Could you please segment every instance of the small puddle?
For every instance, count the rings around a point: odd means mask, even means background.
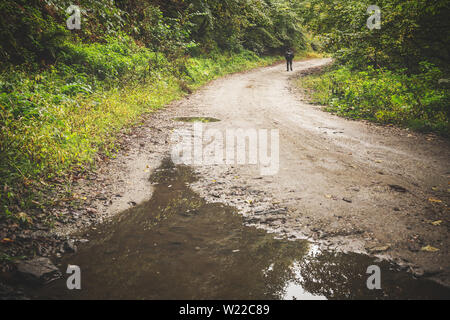
[[[198,122],[205,123],[220,122],[221,120],[215,118],[207,117],[179,117],[173,119],[174,121],[191,123]]]
[[[232,208],[218,204],[208,204],[187,186],[195,179],[189,167],[175,166],[167,160],[153,175],[152,179],[156,184],[153,198],[148,202],[122,213],[112,221],[84,235],[91,240],[80,247],[77,254],[64,256],[59,265],[63,272],[69,263],[81,267],[82,290],[70,291],[66,289],[66,279],[61,279],[41,289],[29,290],[31,298],[50,299],[347,299],[450,298],[449,290],[433,282],[415,279],[408,273],[396,271],[395,267],[386,262],[376,263],[372,258],[362,255],[319,251],[307,241],[296,241],[280,240],[262,230],[245,226],[241,217]],[[382,269],[382,290],[371,291],[367,289],[367,266],[378,264]]]

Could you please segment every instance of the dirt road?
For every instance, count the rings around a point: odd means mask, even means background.
[[[292,237],[308,237],[343,250],[366,251],[392,257],[399,263],[416,265],[412,271],[418,275],[429,276],[449,284],[448,272],[450,268],[448,230],[450,167],[450,148],[448,143],[437,138],[413,133],[403,129],[382,127],[362,122],[347,120],[322,111],[320,107],[303,102],[301,94],[295,90],[293,81],[302,71],[329,63],[327,58],[294,63],[294,73],[286,73],[283,64],[229,77],[214,82],[181,103],[178,107],[186,116],[206,116],[218,118],[220,122],[210,123],[205,127],[221,129],[234,128],[280,129],[280,169],[277,175],[262,178],[256,166],[201,166],[196,168],[201,178],[194,189],[210,201],[226,203],[237,206],[250,222]],[[438,248],[437,252],[428,252],[421,249],[427,246]]]
[[[192,188],[208,201],[225,203],[238,208],[248,223],[290,238],[312,239],[318,244],[344,251],[367,252],[390,258],[418,276],[427,277],[450,286],[450,268],[448,231],[449,219],[450,144],[438,138],[414,133],[402,129],[382,127],[363,122],[347,120],[322,111],[320,107],[306,103],[294,82],[302,72],[330,63],[329,59],[317,59],[294,63],[294,72],[286,72],[283,64],[230,76],[214,81],[192,95],[149,117],[143,124],[124,136],[122,143],[124,149],[115,159],[103,165],[95,177],[80,182],[75,192],[88,197],[87,203],[92,209],[79,212],[68,208],[64,215],[73,217],[71,227],[58,230],[61,235],[101,220],[150,199],[151,186],[148,177],[171,152],[170,135],[174,129],[191,128],[193,124],[173,121],[177,116],[214,117],[221,121],[204,124],[205,129],[214,128],[224,131],[228,129],[279,129],[280,171],[274,176],[261,176],[258,166],[248,165],[231,166],[219,165],[195,166],[199,179]],[[427,246],[440,250],[434,252],[424,251]]]

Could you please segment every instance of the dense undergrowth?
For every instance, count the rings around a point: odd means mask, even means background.
[[[423,132],[437,132],[444,136],[450,137],[450,99],[449,84],[444,78],[443,71],[432,65],[423,62],[421,72],[413,75],[408,75],[405,70],[398,70],[394,72],[389,70],[368,68],[363,71],[356,71],[344,66],[336,66],[325,72],[299,79],[299,84],[303,87],[309,89],[311,100],[316,103],[325,105],[327,110],[342,116],[357,119],[365,119],[383,124],[395,124]]]

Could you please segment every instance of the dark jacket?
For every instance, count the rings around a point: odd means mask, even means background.
[[[289,50],[285,53],[285,56],[286,60],[292,60],[294,59],[294,55],[293,51]]]

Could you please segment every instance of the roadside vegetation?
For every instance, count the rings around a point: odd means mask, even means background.
[[[310,30],[320,35],[320,43],[323,50],[332,54],[336,61],[334,65],[319,74],[309,76],[298,80],[301,86],[309,89],[312,101],[326,106],[326,110],[354,119],[366,119],[383,124],[394,124],[425,132],[435,132],[450,137],[450,98],[449,53],[450,27],[448,17],[450,6],[448,1],[409,0],[405,1],[385,0],[376,2],[381,10],[381,28],[370,30],[366,24],[369,15],[365,12],[372,2],[364,0],[338,1],[325,2],[318,0],[305,1],[303,17]]]

